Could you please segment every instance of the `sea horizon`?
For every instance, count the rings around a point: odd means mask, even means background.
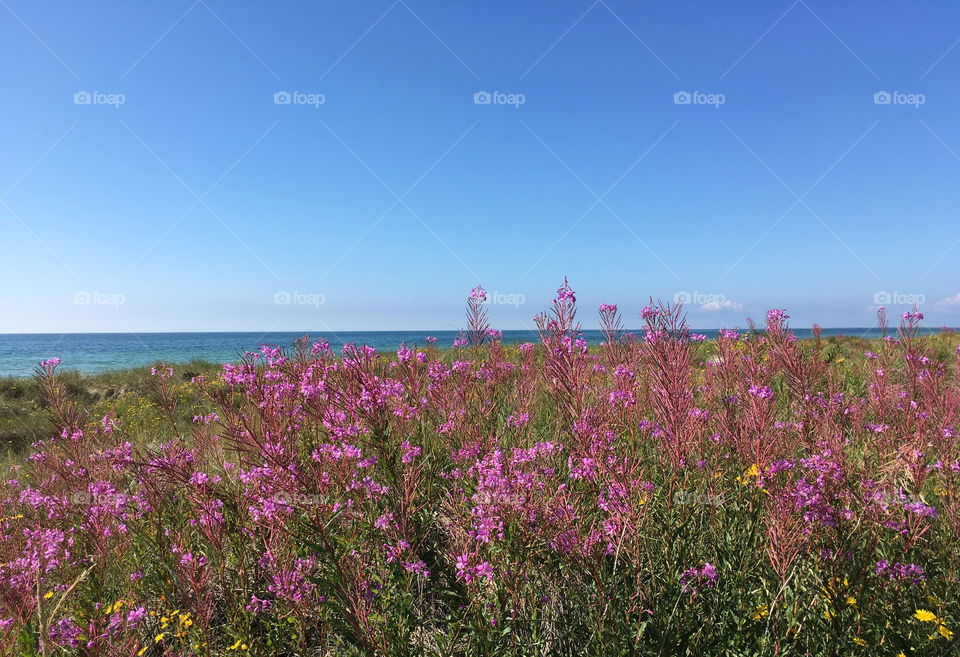
[[[177,364],[199,359],[214,362],[236,362],[245,351],[257,351],[263,344],[291,348],[296,340],[304,336],[327,341],[337,353],[344,344],[364,344],[382,351],[392,351],[403,345],[426,345],[428,337],[435,337],[439,347],[450,348],[461,331],[449,329],[433,330],[281,331],[110,332],[68,333],[0,333],[0,377],[21,377],[31,375],[39,362],[51,358],[61,358],[61,369],[93,374],[149,365],[158,362]],[[823,327],[823,337],[842,335],[869,339],[881,337],[880,328],[874,327]],[[531,329],[503,330],[502,340],[508,344],[539,340],[536,331]],[[582,334],[589,344],[597,344],[603,339],[599,329],[583,329]],[[692,333],[702,334],[708,339],[715,338],[720,328],[708,329],[691,329]],[[812,338],[812,328],[796,328],[792,331],[801,339]],[[951,327],[924,327],[921,334],[934,334]],[[624,333],[641,334],[643,328],[624,329]]]
[[[429,335],[449,333],[456,334],[463,329],[415,328],[413,329],[344,329],[336,331],[328,329],[316,330],[223,330],[173,331],[36,331],[0,332],[0,338],[18,336],[104,335],[172,335],[205,334],[267,334],[271,335],[282,334],[333,334],[338,333],[363,334],[413,333]],[[871,327],[857,326],[827,326],[818,324],[825,333],[839,331],[879,331],[875,324]],[[745,331],[750,329],[746,326],[724,326],[711,328],[697,327],[688,327],[692,333],[705,332],[717,332],[722,329]],[[921,331],[925,333],[934,333],[944,330],[960,330],[960,326],[945,326],[922,326]],[[502,329],[504,333],[513,332],[527,332],[536,333],[535,329]],[[792,332],[806,331],[811,333],[814,327],[789,327]],[[643,327],[623,328],[624,333],[644,331]],[[896,333],[896,325],[888,327],[888,332]],[[585,331],[599,331],[599,329],[581,329]],[[758,328],[762,328],[762,324],[758,323]]]

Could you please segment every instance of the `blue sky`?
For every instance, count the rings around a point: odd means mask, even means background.
[[[930,324],[960,325],[960,220],[960,90],[960,7],[948,3],[783,1],[634,3],[618,0],[535,2],[401,0],[248,2],[173,0],[161,3],[1,0],[0,5],[0,144],[0,217],[7,274],[0,282],[0,332],[249,330],[444,329],[461,325],[463,298],[478,281],[497,294],[489,314],[500,328],[527,328],[566,274],[578,292],[585,327],[595,326],[595,304],[616,301],[632,326],[647,297],[686,299],[691,324],[698,327],[736,326],[772,307],[787,307],[796,326],[868,326],[878,301],[899,312],[919,300]]]

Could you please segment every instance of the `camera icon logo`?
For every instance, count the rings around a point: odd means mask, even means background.
[[[275,304],[280,305],[287,305],[291,304],[292,300],[292,296],[290,292],[286,291],[279,291],[274,294],[273,298]]]
[[[874,104],[879,105],[889,105],[892,101],[892,97],[890,93],[886,91],[879,91],[874,93],[873,98]]]
[[[676,304],[689,305],[692,301],[692,296],[689,292],[685,291],[680,291],[674,294],[674,303]]]
[[[679,91],[674,94],[673,99],[674,104],[680,105],[684,105],[691,104],[692,100],[692,97],[690,93],[685,91]]]
[[[84,291],[77,291],[73,296],[73,303],[77,305],[90,305],[92,302],[92,296],[90,292]]]
[[[79,91],[73,94],[73,100],[74,104],[81,105],[86,105],[91,104],[92,100],[92,96],[89,92],[85,91]]]
[[[492,97],[490,93],[486,91],[479,91],[474,94],[473,100],[474,104],[479,105],[487,105],[492,103]]]
[[[289,92],[285,91],[279,91],[273,94],[273,100],[274,104],[279,105],[284,105],[291,104],[292,100],[292,96]]]
[[[874,294],[874,305],[886,305],[892,303],[892,296],[890,292],[886,291],[879,291]]]

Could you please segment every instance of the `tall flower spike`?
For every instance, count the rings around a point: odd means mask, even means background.
[[[467,326],[467,340],[469,344],[474,346],[482,344],[488,337],[488,332],[490,328],[487,317],[487,312],[483,305],[487,300],[487,296],[486,292],[482,286],[479,285],[472,289],[467,300],[467,308],[466,312]]]

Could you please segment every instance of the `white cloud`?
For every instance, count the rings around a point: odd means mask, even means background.
[[[947,311],[955,311],[960,310],[960,292],[955,295],[941,300],[935,304],[937,309]]]
[[[743,305],[729,299],[725,299],[722,301],[710,301],[700,306],[699,310],[707,312],[734,311],[742,310]]]

